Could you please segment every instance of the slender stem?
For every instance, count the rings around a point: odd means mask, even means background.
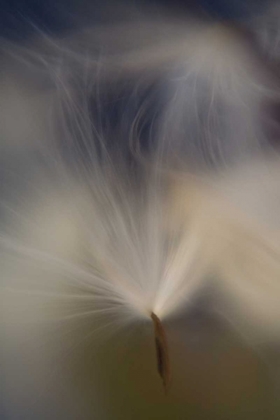
[[[162,380],[165,393],[167,393],[170,384],[171,378],[171,367],[169,357],[168,347],[166,334],[162,324],[160,320],[157,315],[152,312],[151,314],[151,318],[153,322],[154,326],[155,342],[156,347],[157,363],[158,372]]]

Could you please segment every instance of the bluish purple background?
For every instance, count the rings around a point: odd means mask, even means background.
[[[106,17],[106,13],[110,12],[110,2],[99,0],[0,0],[0,36],[2,36],[16,40],[20,40],[32,34],[36,28],[52,34],[67,30],[82,25],[97,22]],[[154,6],[165,6],[174,12],[182,13],[190,11],[190,10],[200,14],[205,14],[220,19],[229,19],[233,20],[242,18],[251,14],[266,4],[271,0],[130,0],[129,3],[135,5],[140,8],[146,4],[151,4]],[[113,1],[113,3],[116,10],[118,0]]]

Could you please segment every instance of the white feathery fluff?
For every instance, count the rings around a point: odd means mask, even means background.
[[[240,29],[205,22],[170,20],[165,19],[88,30],[65,39],[55,40],[45,36],[30,47],[2,43],[3,68],[0,81],[1,97],[0,127],[1,137],[1,225],[0,238],[3,357],[6,378],[5,397],[9,419],[26,418],[91,418],[79,410],[86,405],[68,380],[56,372],[54,366],[62,366],[69,352],[89,341],[96,347],[112,337],[119,342],[135,328],[151,331],[151,312],[165,322],[186,312],[198,294],[210,286],[216,289],[215,310],[233,320],[240,330],[278,341],[280,332],[280,294],[279,195],[278,188],[280,158],[268,158],[267,140],[262,129],[262,105],[278,99],[277,80]],[[100,399],[100,389],[96,390],[95,406],[97,418],[106,418],[106,403]],[[36,394],[36,404],[30,396]],[[99,388],[93,379],[93,388]],[[117,112],[114,103],[122,110]]]

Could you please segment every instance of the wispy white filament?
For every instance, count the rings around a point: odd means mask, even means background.
[[[116,344],[137,329],[152,331],[151,313],[165,323],[188,310],[197,296],[209,287],[216,291],[215,309],[230,317],[239,328],[255,328],[258,334],[280,339],[280,251],[278,231],[280,201],[278,187],[280,177],[279,158],[269,160],[263,152],[267,143],[262,127],[262,105],[278,98],[276,78],[271,77],[261,58],[238,29],[202,22],[156,21],[144,22],[90,30],[63,40],[53,40],[45,35],[30,48],[10,46],[3,42],[2,53],[6,65],[0,83],[1,184],[0,200],[1,328],[7,383],[8,406],[16,420],[20,411],[36,413],[29,396],[39,387],[38,405],[42,407],[57,393],[49,389],[49,376],[60,377],[57,387],[72,395],[73,378],[66,380],[61,371],[78,348],[81,353],[89,342],[96,352],[101,342],[109,347],[113,336]],[[29,375],[29,381],[25,388],[23,381]]]

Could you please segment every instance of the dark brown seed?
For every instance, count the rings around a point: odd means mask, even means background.
[[[161,322],[157,315],[151,312],[151,316],[154,326],[155,340],[158,372],[162,380],[165,392],[166,394],[170,385],[171,377],[171,369],[169,357],[167,340],[166,336],[165,331]]]

